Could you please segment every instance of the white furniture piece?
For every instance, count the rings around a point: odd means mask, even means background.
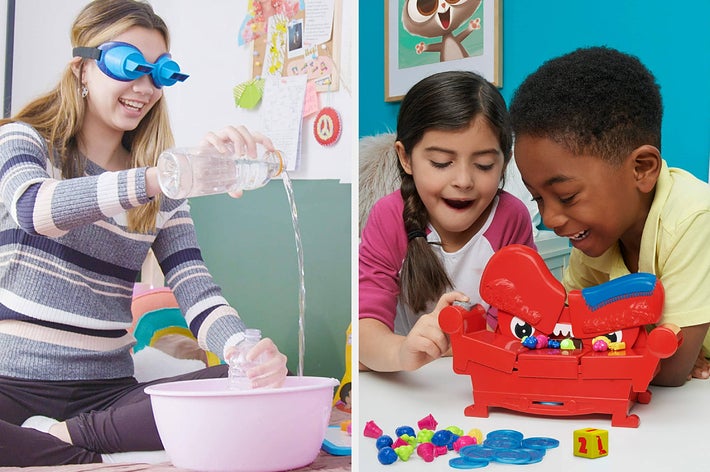
[[[415,454],[406,462],[400,461],[384,466],[378,462],[375,440],[363,435],[364,425],[372,419],[387,434],[394,436],[396,428],[407,424],[418,431],[417,422],[430,414],[438,421],[438,430],[454,424],[466,432],[474,428],[480,429],[484,435],[493,430],[510,429],[520,431],[526,437],[551,437],[560,441],[559,447],[548,450],[542,462],[523,466],[525,471],[576,471],[670,470],[705,471],[710,463],[707,429],[710,424],[710,410],[707,406],[710,393],[710,380],[693,379],[681,387],[650,387],[653,395],[650,404],[635,404],[631,411],[640,417],[639,428],[612,427],[610,415],[596,415],[560,417],[535,416],[492,407],[488,418],[466,417],[463,409],[472,403],[471,378],[452,372],[452,358],[441,358],[413,372],[382,373],[359,372],[357,397],[357,431],[352,431],[356,449],[353,459],[353,470],[373,472],[380,471],[424,472],[453,471],[448,462],[459,455],[453,451],[428,463]],[[608,430],[608,455],[593,460],[573,455],[573,431],[589,427]],[[518,469],[511,465],[492,462],[481,470],[493,472]]]

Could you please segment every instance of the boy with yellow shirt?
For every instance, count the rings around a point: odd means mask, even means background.
[[[654,273],[664,285],[665,299],[662,323],[674,323],[682,329],[683,343],[672,357],[662,360],[653,384],[672,386],[683,385],[690,377],[709,378],[710,368],[701,349],[710,323],[710,252],[706,247],[710,238],[710,186],[684,170],[668,167],[660,152],[662,108],[660,92],[654,77],[637,58],[606,47],[580,49],[547,62],[525,80],[515,93],[510,108],[515,138],[515,158],[525,184],[538,204],[545,225],[561,236],[569,238],[573,248],[563,281],[568,291],[596,285],[632,272]]]

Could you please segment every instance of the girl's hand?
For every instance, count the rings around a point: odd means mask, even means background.
[[[276,388],[282,385],[288,372],[286,365],[287,357],[279,351],[277,347],[270,338],[262,338],[246,355],[246,360],[251,361],[258,359],[260,360],[259,364],[249,369],[246,373],[248,378],[251,380],[253,388],[258,388],[271,387]],[[229,348],[225,357],[228,358],[235,352],[229,350],[237,348]]]
[[[245,156],[255,159],[257,158],[257,144],[261,144],[266,150],[271,151],[275,150],[273,144],[269,138],[258,132],[250,132],[245,126],[229,126],[217,132],[209,132],[204,138],[201,144],[202,146],[211,145],[221,153],[231,152],[238,156]],[[241,197],[243,191],[240,190],[228,193],[235,198]]]
[[[421,316],[405,338],[400,348],[399,354],[402,370],[415,370],[432,361],[449,353],[450,349],[449,339],[439,326],[438,317],[441,310],[455,301],[469,302],[469,298],[461,292],[449,292],[442,295],[432,312]]]

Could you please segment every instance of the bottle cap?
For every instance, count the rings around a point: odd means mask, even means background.
[[[275,151],[267,151],[267,153],[270,157],[272,156],[278,159],[278,170],[275,172],[273,176],[275,177],[279,175],[283,172],[284,168],[284,162],[282,154],[282,152],[278,150],[273,150]]]

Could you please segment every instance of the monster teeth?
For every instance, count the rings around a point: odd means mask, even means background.
[[[568,337],[574,337],[571,325],[567,323],[557,323],[554,328],[553,332],[555,336]]]

